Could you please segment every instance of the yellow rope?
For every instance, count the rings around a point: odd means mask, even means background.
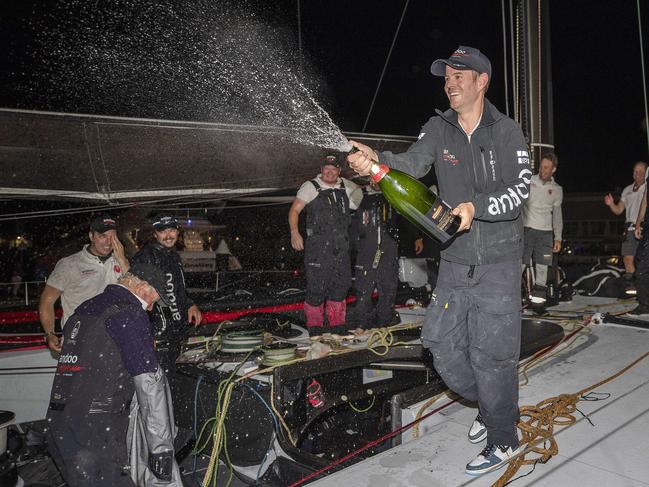
[[[217,401],[217,407],[215,416],[216,420],[216,426],[213,433],[213,445],[208,466],[203,479],[203,485],[208,486],[211,480],[215,481],[218,470],[218,459],[222,450],[224,449],[227,457],[225,424],[225,420],[231,397],[232,391],[235,383],[229,382],[225,387],[222,401]],[[229,485],[232,478],[232,472],[230,469],[230,474],[227,483]]]
[[[282,416],[276,408],[275,404],[274,385],[274,381],[271,381],[270,402],[271,407],[282,427],[286,433],[291,445],[296,446],[296,441]],[[237,383],[254,375],[272,372],[272,370],[278,367],[288,365],[306,360],[306,357],[301,357],[279,364],[274,365],[263,369],[255,369],[238,378],[233,382]]]
[[[213,444],[209,462],[203,480],[203,485],[208,486],[211,480],[215,485],[218,472],[218,461],[221,451],[224,452],[229,470],[229,474],[226,486],[231,484],[233,472],[227,449],[227,440],[225,422],[231,398],[232,392],[236,384],[234,377],[253,352],[251,350],[235,368],[228,377],[220,382],[217,389],[217,399],[214,417],[206,421],[197,440],[194,454],[200,454],[210,441],[208,440],[200,447],[200,442],[206,427],[210,424],[215,423],[212,427],[212,436]]]
[[[442,396],[446,395],[450,398],[457,397],[452,391],[449,390],[431,397],[428,401],[422,405],[416,414],[415,417],[416,424],[414,425],[412,433],[412,438],[415,439],[419,438],[419,427],[420,423],[419,420],[425,411],[437,401]]]
[[[376,400],[376,396],[372,396],[372,399],[369,405],[365,408],[360,408],[354,405],[350,400],[346,401],[350,408],[354,411],[358,413],[363,413],[369,411],[374,405]]]
[[[274,386],[274,382],[271,382],[271,399],[270,404],[273,411],[276,415],[290,442],[294,446],[296,446],[296,440],[293,436],[290,430],[284,420],[284,419],[275,406]]]
[[[421,326],[422,321],[400,324],[373,330],[368,338],[367,346],[369,350],[377,355],[382,356],[387,354],[391,346],[405,345],[409,344],[405,342],[395,342],[394,332],[404,330],[416,328]]]
[[[219,350],[221,346],[221,339],[217,340],[218,334],[223,326],[226,324],[230,324],[233,322],[226,320],[220,323],[210,339],[205,342],[205,350],[207,353],[214,352]],[[214,346],[214,348],[210,348],[211,342],[218,342]]]

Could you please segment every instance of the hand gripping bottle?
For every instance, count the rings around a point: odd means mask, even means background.
[[[440,242],[445,243],[456,233],[460,223],[460,218],[452,214],[452,208],[432,191],[415,178],[403,172],[374,161],[370,169],[370,175],[373,181],[377,183],[388,202],[401,214],[425,232]],[[351,154],[358,151],[355,147],[348,152]]]

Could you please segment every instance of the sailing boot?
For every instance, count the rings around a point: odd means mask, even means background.
[[[306,326],[310,337],[311,336],[315,336],[322,335],[323,331],[324,311],[324,303],[317,306],[311,305],[305,302],[304,305],[304,312],[306,319]]]
[[[346,301],[326,301],[326,313],[329,325],[328,331],[332,333],[345,334],[347,331],[345,327],[346,315]]]

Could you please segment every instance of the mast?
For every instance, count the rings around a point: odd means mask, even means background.
[[[541,0],[519,0],[514,7],[514,38],[515,51],[513,55],[515,82],[516,109],[517,120],[521,125],[530,146],[533,167],[537,167],[543,153],[554,150],[554,139],[550,26],[549,2]]]

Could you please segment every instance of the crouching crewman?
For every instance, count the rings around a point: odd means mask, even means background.
[[[48,445],[50,452],[66,483],[71,486],[182,486],[173,450],[174,428],[173,411],[166,377],[159,366],[154,349],[150,323],[146,312],[159,299],[165,300],[163,272],[149,264],[135,264],[116,284],[107,286],[102,293],[82,303],[69,319],[64,331],[63,345],[54,380],[48,413]]]

